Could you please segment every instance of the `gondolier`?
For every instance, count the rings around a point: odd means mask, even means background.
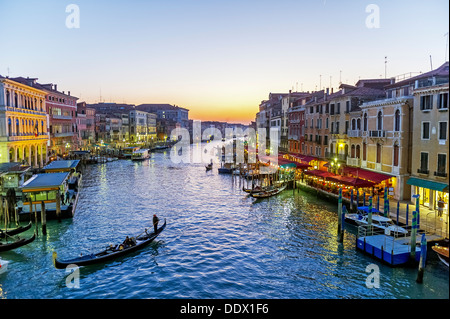
[[[155,213],[153,216],[153,217],[154,232],[156,233],[157,231],[157,227],[159,220],[159,219],[156,215]]]

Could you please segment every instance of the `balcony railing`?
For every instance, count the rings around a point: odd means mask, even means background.
[[[348,130],[347,134],[349,138],[350,137],[360,137],[362,136],[361,131],[362,130]]]
[[[443,177],[447,177],[447,173],[438,171],[435,171],[434,174],[434,176]]]
[[[421,174],[425,174],[427,175],[429,174],[429,170],[428,169],[424,169],[421,168],[417,169],[417,173]]]
[[[385,138],[386,136],[386,131],[382,130],[377,130],[373,131],[369,131],[369,136],[373,138]]]
[[[347,165],[350,166],[359,167],[360,165],[360,158],[353,158],[347,157]]]

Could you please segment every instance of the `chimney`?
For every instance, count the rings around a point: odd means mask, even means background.
[[[57,91],[57,84],[54,84],[54,90]]]
[[[68,95],[70,96],[70,91],[68,91]]]
[[[333,88],[331,88],[331,94],[333,94]]]

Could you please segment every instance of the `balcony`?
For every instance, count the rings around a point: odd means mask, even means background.
[[[417,168],[417,173],[422,174],[428,175],[429,174],[429,170],[428,169],[424,169],[420,168],[418,170]]]
[[[64,120],[72,120],[73,118],[72,116],[68,115],[61,115],[53,114],[51,115],[53,119]]]
[[[369,131],[369,137],[374,138],[385,138],[386,136],[386,131],[382,130],[377,130],[373,131]]]
[[[347,137],[354,138],[360,137],[362,136],[361,131],[362,130],[348,130],[347,135],[349,136]]]
[[[386,137],[386,131],[380,130],[376,130],[372,131],[369,131],[369,137],[376,138],[382,138]]]
[[[434,176],[441,177],[445,177],[445,178],[447,177],[447,173],[439,171],[435,171],[434,174]]]
[[[74,135],[74,132],[67,132],[65,133],[54,133],[53,132],[52,137],[70,137]]]
[[[360,158],[353,158],[347,157],[346,164],[349,166],[360,167]]]

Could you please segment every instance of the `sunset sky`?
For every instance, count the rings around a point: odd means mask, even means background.
[[[340,81],[353,85],[360,78],[384,78],[386,55],[388,78],[410,72],[428,71],[441,65],[448,56],[447,36],[449,20],[447,0],[413,1],[348,1],[328,0],[306,1],[233,1],[198,0],[172,1],[14,1],[0,0],[0,75],[37,77],[41,83],[57,83],[59,90],[70,91],[82,101],[93,103],[100,101],[135,104],[148,103],[169,103],[188,108],[192,119],[213,120],[248,123],[255,118],[259,103],[271,92],[283,93],[291,89],[309,91],[331,86],[336,90]],[[66,28],[66,6],[72,3],[78,5],[80,12],[80,28]],[[373,3],[380,9],[379,28],[368,28],[366,6]]]

